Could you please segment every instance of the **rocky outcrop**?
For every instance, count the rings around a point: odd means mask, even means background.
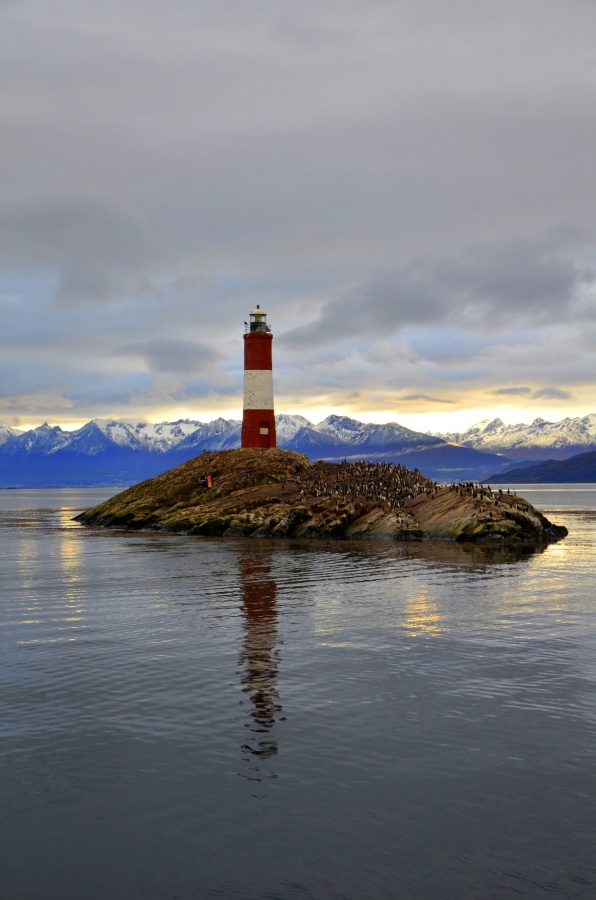
[[[77,517],[82,524],[205,535],[379,537],[400,540],[434,539],[497,544],[546,544],[566,536],[566,528],[554,525],[522,498],[471,484],[439,486],[419,473],[391,463],[311,463],[304,454],[271,448],[266,450],[233,450],[205,453],[165,473],[133,487]],[[211,487],[204,485],[210,474]]]

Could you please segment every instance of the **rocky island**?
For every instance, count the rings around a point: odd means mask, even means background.
[[[136,485],[76,517],[82,524],[213,536],[296,537],[334,536],[341,537],[381,537],[397,540],[446,540],[494,544],[547,544],[564,538],[568,529],[553,524],[521,497],[472,483],[438,485],[418,472],[397,464],[368,462],[342,463],[311,462],[304,454],[278,449],[241,449],[205,453],[163,474]]]

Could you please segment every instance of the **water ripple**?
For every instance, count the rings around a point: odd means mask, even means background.
[[[353,541],[231,541],[84,529],[71,520],[85,496],[72,492],[22,492],[0,498],[0,644],[0,765],[3,769],[3,877],[8,896],[77,898],[198,896],[259,897],[518,896],[592,897],[596,876],[592,854],[596,828],[593,758],[596,747],[596,628],[594,619],[593,570],[596,524],[593,511],[560,507],[570,538],[539,553]]]

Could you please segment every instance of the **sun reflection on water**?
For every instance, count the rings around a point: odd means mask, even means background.
[[[422,635],[438,636],[443,632],[439,622],[441,618],[438,605],[427,589],[423,587],[419,587],[416,593],[412,595],[407,599],[404,610],[403,627],[410,636],[414,637]]]
[[[82,601],[85,593],[85,571],[83,545],[75,531],[68,527],[72,514],[70,507],[53,511],[46,510],[34,520],[29,510],[19,511],[17,518],[20,527],[15,542],[14,560],[19,574],[19,592],[14,598],[14,625],[26,626],[26,630],[16,642],[21,645],[34,645],[77,641],[85,615]],[[45,623],[44,637],[33,637],[29,629]]]

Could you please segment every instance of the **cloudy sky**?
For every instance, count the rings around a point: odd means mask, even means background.
[[[187,416],[203,419],[242,414],[242,323],[257,302],[267,310],[274,333],[276,411],[300,412],[316,422],[332,411],[369,421],[397,421],[421,430],[454,430],[495,414],[507,421],[555,420],[596,411],[596,2],[585,0],[246,0],[0,0],[0,422],[23,427],[46,421],[71,427],[98,416],[157,421]]]

